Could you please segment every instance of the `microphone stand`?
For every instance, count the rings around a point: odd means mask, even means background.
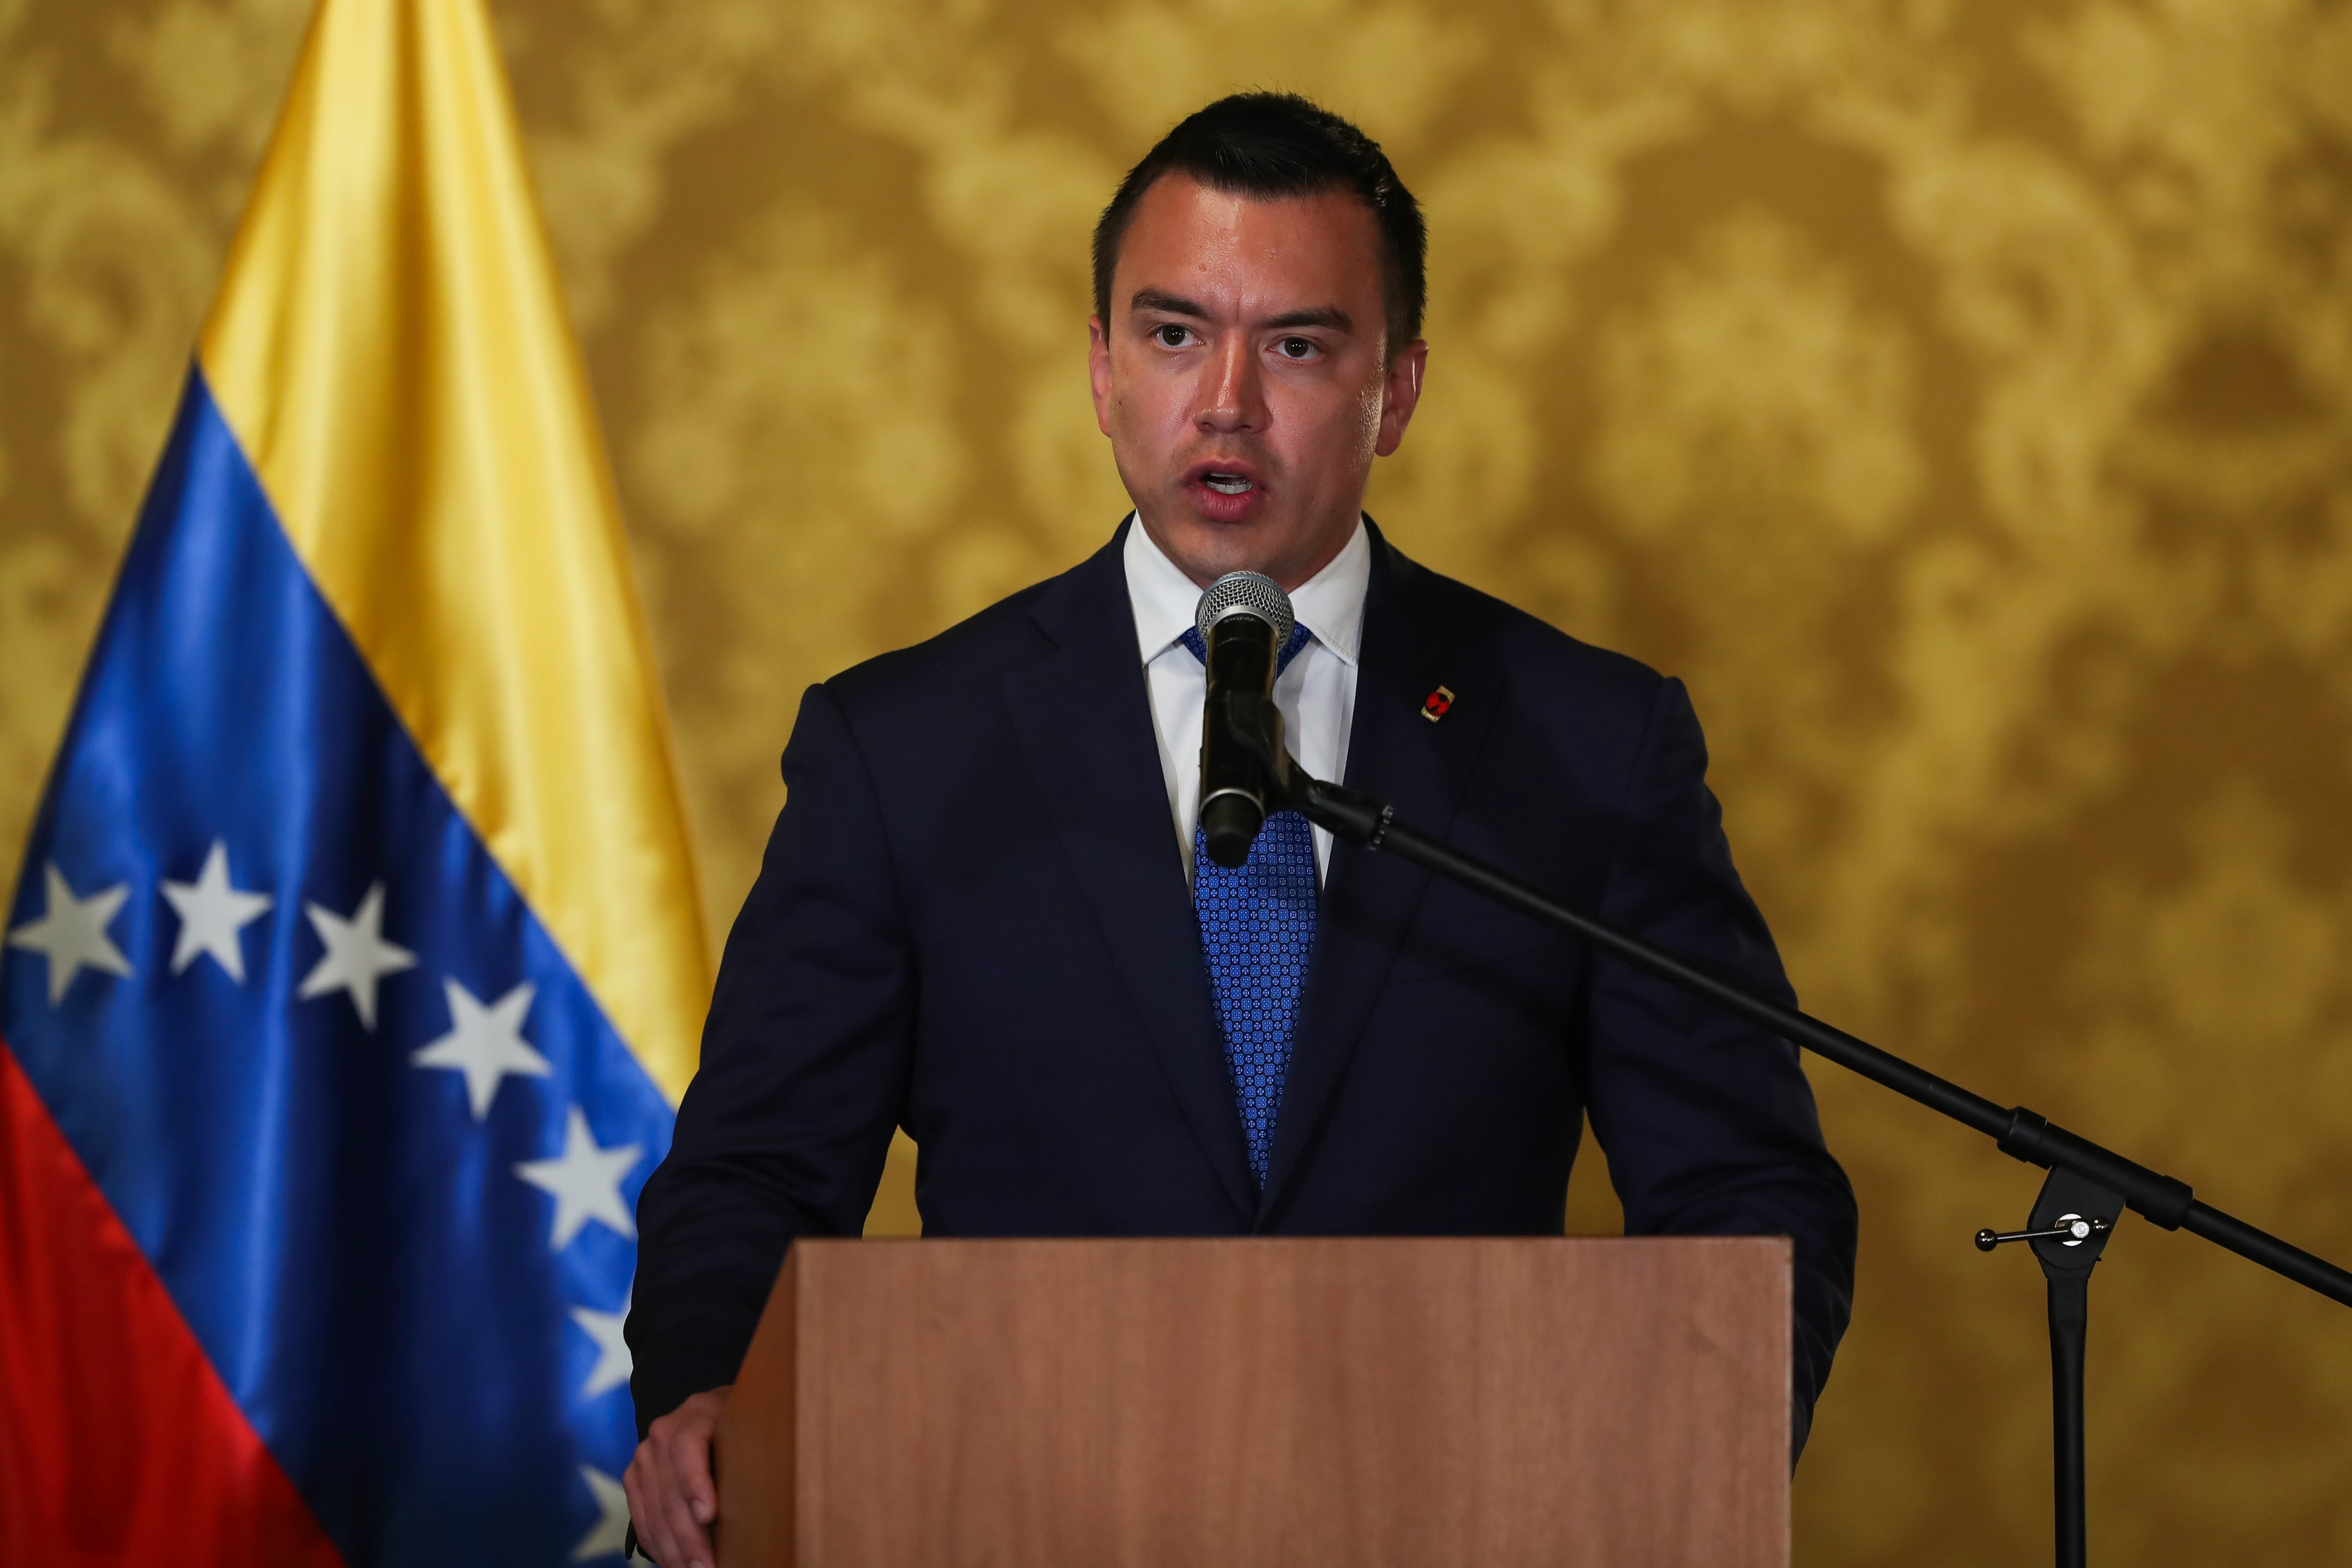
[[[1235,693],[1223,716],[1230,732],[1266,773],[1270,805],[1296,809],[1341,840],[1410,861],[1509,909],[1528,916],[1991,1138],[2001,1152],[2050,1172],[2023,1231],[1979,1231],[1975,1244],[1985,1252],[2014,1240],[2029,1243],[2046,1274],[2053,1364],[2056,1560],[2060,1568],[2084,1568],[2086,1550],[2084,1446],[2084,1363],[2088,1278],[2126,1206],[2166,1230],[2187,1230],[2344,1305],[2352,1306],[2352,1273],[2195,1199],[2189,1184],[2143,1166],[2023,1107],[2006,1108],[1810,1016],[1729,982],[1396,820],[1393,807],[1358,792],[1310,778],[1282,746],[1281,717],[1270,699]]]

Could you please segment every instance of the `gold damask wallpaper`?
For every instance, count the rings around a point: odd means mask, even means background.
[[[544,203],[597,387],[680,738],[716,930],[731,917],[781,795],[774,761],[807,681],[932,631],[1094,548],[1123,508],[1084,384],[1085,237],[1118,173],[1181,112],[1235,85],[1308,90],[1382,138],[1433,222],[1430,394],[1371,507],[1408,552],[1691,681],[1736,846],[1812,1009],[2004,1101],[2022,1101],[2196,1182],[2208,1200],[2342,1259],[2352,1257],[2352,9],[2338,0],[495,0]],[[0,1],[0,844],[21,837],[303,23],[304,0]],[[2037,1174],[1885,1093],[1816,1063],[1824,1116],[1864,1205],[1858,1312],[1798,1481],[1798,1561],[1810,1564],[2031,1562],[2047,1552],[2047,1341],[2032,1260],[1973,1251],[1975,1227],[2022,1222]],[[2108,1563],[2338,1562],[2352,1554],[2352,1315],[2193,1240],[2128,1221],[2093,1291],[2090,1438],[2094,1546]],[[1580,1227],[1612,1223],[1606,1188],[1588,1170],[1574,1203]]]

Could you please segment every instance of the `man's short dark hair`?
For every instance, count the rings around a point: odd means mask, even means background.
[[[1343,190],[1361,199],[1375,218],[1384,246],[1383,289],[1391,352],[1418,337],[1425,302],[1425,226],[1417,205],[1378,144],[1349,121],[1296,94],[1261,91],[1231,95],[1198,110],[1175,126],[1126,175],[1095,227],[1092,249],[1094,306],[1107,331],[1112,319],[1109,294],[1121,241],[1144,195],[1162,175],[1181,173],[1217,191],[1274,200]]]

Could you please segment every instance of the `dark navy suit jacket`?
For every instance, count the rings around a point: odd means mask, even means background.
[[[791,1238],[858,1234],[897,1126],[919,1144],[916,1194],[929,1236],[1557,1235],[1582,1113],[1590,1114],[1633,1234],[1785,1234],[1794,1238],[1797,1431],[1801,1434],[1849,1312],[1857,1212],[1792,1047],[1387,855],[1334,847],[1265,1188],[1254,1184],[1167,801],[1120,553],[1121,536],[1074,570],[1017,595],[924,644],[874,659],[809,690],[782,763],[789,797],[725,952],[698,1073],[680,1108],[673,1147],[641,1194],[639,1272],[627,1329],[641,1426],[697,1391],[731,1382]],[[1684,687],[1406,560],[1375,533],[1346,781],[1418,826],[1730,977],[1790,998],[1769,931],[1734,872]],[[1421,713],[1439,684],[1457,694],[1441,722]]]

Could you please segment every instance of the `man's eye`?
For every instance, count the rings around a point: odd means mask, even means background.
[[[1189,334],[1188,329],[1177,324],[1170,323],[1156,329],[1154,335],[1163,345],[1171,347],[1181,347]]]
[[[1291,337],[1279,341],[1278,351],[1286,357],[1304,360],[1313,353],[1315,346],[1311,341],[1297,337]]]

